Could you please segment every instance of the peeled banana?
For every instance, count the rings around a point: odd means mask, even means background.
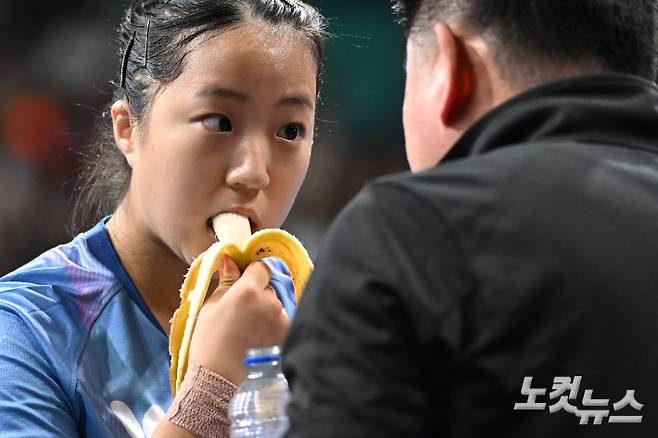
[[[221,254],[225,253],[232,257],[242,272],[251,262],[269,257],[277,257],[285,263],[291,275],[293,283],[296,302],[301,299],[303,289],[313,268],[313,264],[307,252],[298,239],[286,231],[278,229],[265,229],[258,231],[252,235],[248,218],[235,213],[223,213],[213,219],[213,228],[219,240],[192,262],[180,290],[181,304],[174,314],[171,323],[169,342],[169,348],[171,357],[170,376],[172,392],[175,395],[185,375],[188,364],[189,349],[197,318],[207,295],[207,291]]]

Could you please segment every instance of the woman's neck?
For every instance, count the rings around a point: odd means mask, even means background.
[[[169,321],[180,302],[179,289],[188,266],[177,257],[163,249],[162,245],[158,244],[152,234],[143,225],[140,221],[131,216],[126,205],[122,204],[107,223],[107,229],[111,240],[123,266],[132,280],[144,301],[156,318],[165,333],[169,334]]]

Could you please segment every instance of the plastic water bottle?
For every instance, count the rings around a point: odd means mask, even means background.
[[[244,361],[247,368],[247,378],[240,386],[229,403],[228,414],[231,422],[230,437],[235,438],[249,437],[254,438],[281,438],[288,429],[289,421],[285,409],[289,399],[288,383],[281,370],[281,356],[279,347],[273,347],[252,349],[248,350]]]

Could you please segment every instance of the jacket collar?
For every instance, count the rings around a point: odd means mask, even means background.
[[[564,141],[608,144],[652,151],[658,153],[658,88],[655,83],[635,76],[616,74],[605,74],[566,79],[540,86],[517,96],[489,112],[468,129],[447,155],[445,161],[483,153],[503,147],[517,145],[521,143],[546,141],[555,142]]]

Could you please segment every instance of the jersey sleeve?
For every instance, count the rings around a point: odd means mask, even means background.
[[[0,308],[0,429],[2,437],[79,437],[70,401],[55,372],[47,355],[45,346],[39,343],[27,322],[23,318],[12,311]]]
[[[273,288],[278,298],[281,302],[284,310],[290,319],[293,319],[295,314],[297,305],[294,292],[294,286],[288,269],[284,263],[278,258],[271,257],[263,260],[271,270],[270,286]]]
[[[292,397],[288,410],[291,423],[288,437],[395,437],[434,436],[433,425],[437,416],[442,367],[429,352],[447,348],[439,343],[440,317],[453,309],[457,291],[464,288],[463,270],[449,231],[425,205],[397,188],[370,188],[356,198],[339,216],[328,232],[316,266],[284,346],[283,357],[284,371],[291,385]],[[435,257],[439,249],[444,256]]]

